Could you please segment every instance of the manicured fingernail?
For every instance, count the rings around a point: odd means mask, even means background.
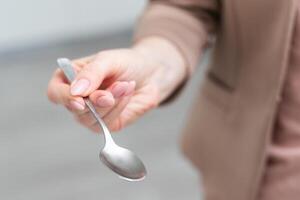
[[[79,80],[74,82],[71,87],[71,94],[75,96],[76,95],[80,95],[84,93],[88,88],[90,84],[90,81],[86,79],[79,79]]]
[[[130,80],[129,85],[127,89],[127,90],[124,95],[126,96],[130,95],[134,92],[136,84],[136,82],[135,81],[131,81]]]
[[[80,110],[81,111],[85,109],[85,106],[74,100],[72,100],[71,102],[70,100],[70,104],[73,109]]]
[[[113,87],[111,91],[113,95],[115,98],[119,98],[125,94],[129,86],[129,83],[127,82],[119,82],[117,83],[113,86]]]
[[[102,96],[97,99],[97,105],[100,107],[109,107],[114,105],[115,101],[113,97],[109,95],[104,95],[106,96]]]

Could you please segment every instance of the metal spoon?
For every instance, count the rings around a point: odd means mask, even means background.
[[[139,181],[144,179],[146,175],[146,169],[142,161],[132,152],[125,148],[118,146],[114,141],[111,135],[109,130],[103,121],[97,113],[93,105],[88,98],[84,98],[85,103],[86,105],[97,121],[103,132],[105,137],[105,143],[104,147],[100,153],[100,158],[105,165],[120,176],[120,178],[124,179],[128,181]],[[56,61],[70,83],[74,80],[76,75],[71,63],[69,59],[65,58],[61,58]]]

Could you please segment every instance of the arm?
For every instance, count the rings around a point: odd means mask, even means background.
[[[218,5],[217,0],[194,0],[196,3],[187,0],[177,1],[183,3],[177,3],[171,0],[153,0],[149,4],[140,21],[135,36],[135,42],[132,48],[126,49],[118,49],[103,51],[91,56],[79,59],[74,61],[74,66],[78,72],[75,80],[70,86],[66,81],[61,71],[57,70],[54,74],[49,84],[48,91],[48,97],[52,102],[63,105],[74,114],[75,118],[82,124],[94,131],[98,132],[100,129],[93,123],[93,119],[85,107],[83,98],[88,96],[96,107],[97,111],[112,131],[117,131],[129,124],[170,97],[192,72],[204,48],[208,45],[210,35],[214,32],[217,22]]]
[[[219,19],[220,8],[220,4],[218,0],[183,0],[179,1],[171,0],[151,0],[139,21],[135,34],[134,41],[138,42],[141,40],[150,36],[157,36],[169,41],[178,52],[183,57],[188,74],[192,73],[196,65],[199,58],[202,54],[203,50],[209,45],[210,41],[216,30]]]

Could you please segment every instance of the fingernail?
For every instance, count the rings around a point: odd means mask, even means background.
[[[74,100],[70,101],[70,103],[71,107],[77,110],[80,110],[81,111],[85,109],[85,106]]]
[[[129,83],[127,82],[119,82],[118,84],[117,82],[115,86],[113,86],[112,91],[112,93],[115,98],[119,98],[125,94],[129,86]]]
[[[126,96],[131,95],[134,91],[136,86],[136,82],[135,81],[131,81],[130,80],[129,85],[126,92],[125,92],[124,96]]]
[[[90,81],[86,79],[81,79],[77,81],[72,84],[71,89],[71,94],[75,96],[76,95],[80,95],[84,93],[88,88],[90,84]]]
[[[109,107],[114,105],[114,101],[115,102],[113,97],[108,95],[104,95],[106,96],[102,96],[97,99],[97,105],[100,107]]]

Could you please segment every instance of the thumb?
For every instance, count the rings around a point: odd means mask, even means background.
[[[74,96],[87,96],[100,87],[101,84],[106,77],[107,76],[109,67],[107,67],[109,63],[103,60],[95,59],[83,68],[77,75],[74,81],[72,82],[71,87],[71,94]]]

